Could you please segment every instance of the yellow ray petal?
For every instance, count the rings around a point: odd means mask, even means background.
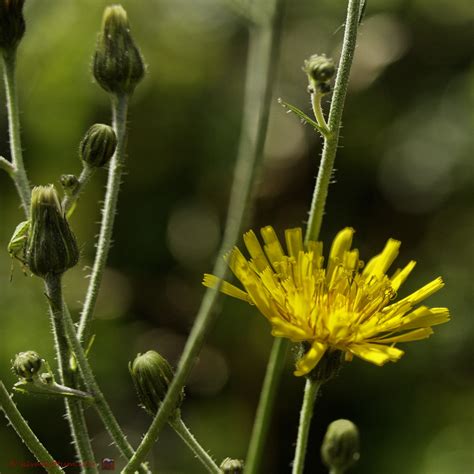
[[[348,350],[355,355],[363,359],[376,365],[382,366],[389,361],[398,361],[404,353],[402,350],[394,347],[377,344],[364,343],[366,344],[353,345],[349,346]]]
[[[362,273],[366,278],[368,280],[373,277],[380,279],[385,273],[398,255],[399,249],[401,242],[393,239],[389,239],[386,244],[382,252],[371,259],[367,264]]]
[[[404,317],[401,324],[399,325],[399,329],[405,330],[423,327],[428,327],[444,323],[450,320],[449,310],[446,308],[431,308],[421,307]],[[421,308],[425,308],[423,312],[419,311]]]
[[[324,344],[316,341],[314,341],[311,347],[301,359],[296,362],[296,369],[294,372],[294,376],[301,376],[305,375],[311,371],[319,362],[326,351],[328,347]]]
[[[427,328],[422,328],[416,329],[400,335],[390,337],[382,338],[377,338],[371,339],[371,341],[385,344],[386,343],[390,343],[407,342],[419,340],[427,338],[434,332],[430,327],[425,327]]]
[[[339,232],[334,239],[330,251],[329,258],[327,268],[327,281],[330,282],[333,273],[336,267],[343,262],[345,252],[350,250],[351,245],[354,232],[354,229],[348,227]]]
[[[412,306],[414,306],[420,302],[433,294],[443,287],[444,283],[441,277],[439,277],[434,280],[408,296],[399,301],[398,304],[402,302],[409,301]]]
[[[304,252],[302,230],[301,228],[293,228],[291,229],[286,229],[285,233],[285,237],[288,254],[289,255],[297,260],[299,252]]]
[[[252,230],[248,232],[243,235],[244,242],[250,255],[251,255],[257,271],[261,272],[270,265],[255,234]]]
[[[410,261],[403,269],[398,271],[392,276],[391,281],[392,288],[396,291],[397,291],[409,275],[413,269],[415,267],[416,263],[415,261]]]
[[[267,226],[262,228],[260,232],[265,243],[264,249],[266,254],[272,265],[275,269],[275,265],[282,261],[284,257],[284,253],[279,240],[272,226]]]
[[[251,304],[253,304],[248,294],[235,286],[223,280],[219,289],[221,292],[232,297],[238,298]],[[208,274],[204,274],[203,285],[210,288],[216,288],[219,283],[219,279],[214,275]]]
[[[272,332],[271,332],[274,337],[284,337],[289,339],[294,342],[300,342],[306,340],[313,335],[300,328],[281,318],[276,317],[271,319],[270,321],[272,325]]]

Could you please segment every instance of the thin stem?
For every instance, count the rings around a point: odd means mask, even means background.
[[[307,444],[309,432],[314,405],[321,383],[308,377],[306,380],[303,403],[300,414],[297,442],[295,452],[295,456],[293,465],[292,474],[303,474]]]
[[[235,168],[225,232],[217,259],[212,273],[223,279],[227,272],[227,267],[222,256],[237,243],[246,214],[248,210],[254,181],[262,158],[268,122],[270,104],[279,51],[283,10],[283,0],[275,0],[273,14],[266,24],[258,25],[251,31],[247,64],[246,83],[242,124],[238,155]],[[161,407],[133,457],[122,472],[131,474],[147,454],[156,440],[160,431],[167,421],[175,406],[178,398],[191,370],[195,363],[207,334],[215,318],[214,308],[218,299],[218,291],[214,289],[207,289],[179,362],[176,373]]]
[[[319,236],[328,190],[338,146],[339,136],[342,120],[342,116],[353,57],[355,51],[361,0],[349,0],[346,24],[340,61],[336,78],[333,96],[331,104],[328,123],[329,133],[325,138],[321,161],[312,201],[309,217],[306,235],[306,243],[310,240],[318,240]]]
[[[124,95],[114,98],[112,106],[113,116],[113,127],[117,137],[117,145],[115,153],[110,162],[109,167],[109,171],[104,206],[102,212],[102,219],[95,258],[89,284],[80,318],[77,335],[81,342],[87,336],[86,332],[95,307],[103,274],[106,264],[112,240],[113,229],[117,206],[118,198],[125,160],[126,122],[128,103],[128,96]]]
[[[127,440],[105,399],[96,381],[86,355],[82,346],[78,339],[72,319],[67,308],[63,303],[61,277],[57,275],[49,275],[45,280],[49,302],[52,312],[55,313],[55,318],[60,319],[68,341],[73,352],[84,382],[89,393],[93,396],[95,401],[94,405],[105,426],[119,450],[126,459],[130,459],[134,453],[133,449]],[[149,473],[147,466],[136,467],[140,472]]]
[[[331,175],[337,150],[338,141],[344,103],[356,41],[358,22],[358,14],[360,7],[360,0],[350,0],[349,5],[340,63],[336,79],[334,92],[329,115],[328,131],[324,135],[324,147],[311,207],[306,231],[305,242],[318,239]],[[286,353],[288,343],[280,343],[277,338],[273,344],[272,350],[265,377],[265,381],[272,380],[272,390],[276,390],[279,382],[284,362],[283,353]],[[274,397],[268,397],[267,389],[264,383],[260,398],[257,412],[268,412],[268,420],[273,409]],[[260,457],[264,449],[252,447],[254,443],[263,444],[259,437],[264,438],[268,429],[262,428],[266,431],[259,434],[253,432],[249,453],[258,452]],[[257,473],[260,459],[251,458],[252,464],[247,464],[245,472],[251,474]],[[323,126],[320,122],[324,116],[321,109],[316,106],[315,115],[318,125]],[[323,117],[318,119],[319,113]],[[275,364],[269,362],[277,360]]]
[[[313,112],[317,122],[321,129],[323,136],[323,138],[328,136],[330,133],[321,105],[322,94],[318,91],[316,91],[311,94],[311,100]]]
[[[45,279],[46,293],[48,297],[50,308],[52,326],[59,371],[60,383],[67,386],[73,386],[73,376],[69,368],[70,355],[69,344],[66,335],[63,314],[62,289],[59,277],[49,277]],[[95,458],[90,441],[87,427],[84,416],[82,404],[79,400],[64,398],[66,408],[67,418],[78,455],[85,472],[94,474],[98,472],[92,462]]]
[[[260,401],[257,410],[248,451],[245,464],[244,472],[247,474],[257,474],[260,470],[260,466],[267,436],[270,426],[272,410],[274,405],[277,393],[277,388],[282,375],[288,347],[288,340],[281,338],[275,338],[270,355],[260,397]]]
[[[169,422],[171,426],[191,450],[199,460],[206,468],[208,472],[216,474],[222,474],[220,469],[212,458],[199,443],[193,435],[180,417],[175,420]]]
[[[80,196],[88,182],[95,172],[96,168],[90,166],[85,164],[78,179],[78,183],[77,187],[72,194],[65,197],[62,202],[62,207],[65,213],[69,218],[72,213],[75,205]]]
[[[11,159],[14,170],[11,175],[20,196],[21,202],[27,216],[29,213],[31,191],[23,161],[21,139],[18,100],[16,86],[16,50],[3,54],[4,66],[4,78],[6,93],[6,99],[8,114]]]
[[[27,422],[23,417],[14,403],[11,399],[10,396],[3,383],[0,380],[0,405],[11,425],[30,451],[41,465],[48,473],[55,474],[59,474],[64,472],[57,464],[53,458],[39,440],[29,426]]]

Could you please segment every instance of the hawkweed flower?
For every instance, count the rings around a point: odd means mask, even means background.
[[[389,361],[397,361],[405,353],[394,344],[428,338],[433,332],[431,327],[449,320],[448,308],[431,308],[417,304],[443,287],[444,283],[439,277],[408,296],[395,302],[398,290],[416,265],[412,260],[404,268],[396,270],[390,277],[386,273],[398,254],[400,242],[392,239],[388,240],[384,249],[364,266],[359,257],[358,249],[351,249],[354,229],[346,228],[339,232],[332,243],[327,263],[324,265],[321,242],[310,241],[304,247],[301,228],[288,229],[285,233],[288,254],[285,254],[273,228],[269,226],[260,229],[264,243],[263,250],[253,230],[244,234],[244,242],[251,257],[248,261],[237,247],[227,255],[227,262],[232,271],[243,285],[244,290],[223,281],[219,291],[256,306],[272,325],[272,336],[287,338],[294,342],[303,342],[309,348],[296,363],[295,375],[300,376],[307,374],[314,369],[324,354],[338,350],[344,352],[346,361],[356,356],[379,366]],[[205,274],[203,284],[209,287],[217,287],[219,283],[217,276]]]

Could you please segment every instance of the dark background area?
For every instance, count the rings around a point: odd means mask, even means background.
[[[361,428],[361,461],[351,472],[362,474],[467,474],[473,471],[474,415],[473,342],[474,184],[473,137],[474,73],[473,68],[474,12],[471,0],[369,0],[356,54],[344,118],[342,138],[321,235],[327,248],[336,231],[348,225],[357,229],[355,243],[365,261],[380,250],[390,236],[403,241],[397,267],[414,258],[419,263],[401,292],[401,297],[441,274],[447,286],[427,302],[431,306],[449,306],[453,317],[451,323],[435,328],[435,335],[425,341],[403,345],[406,355],[397,363],[380,368],[358,360],[346,365],[339,377],[324,387],[315,412],[309,443],[306,473],[326,473],[319,459],[319,447],[327,424],[336,418],[350,418]],[[148,63],[148,74],[134,95],[130,108],[127,171],[120,198],[114,241],[92,329],[97,336],[90,358],[101,385],[133,445],[137,444],[151,421],[138,406],[126,365],[139,352],[155,349],[176,363],[203,295],[202,274],[211,270],[222,232],[239,134],[247,38],[246,26],[224,0],[124,0],[134,35]],[[90,63],[103,8],[109,3],[102,0],[50,1],[27,0],[25,9],[27,32],[19,50],[18,81],[25,159],[32,184],[58,183],[60,174],[80,172],[77,149],[83,133],[93,122],[110,122],[109,98],[91,79]],[[275,84],[264,164],[257,189],[251,228],[272,224],[281,236],[284,228],[305,225],[322,143],[314,132],[279,107],[278,96],[310,112],[302,61],[315,52],[338,57],[346,2],[302,0],[287,3],[280,64]],[[222,297],[218,317],[187,387],[182,416],[200,441],[219,461],[226,456],[244,458],[272,338],[266,321],[245,303]],[[55,364],[45,298],[40,280],[23,276],[17,265],[10,285],[10,262],[5,248],[17,223],[23,219],[13,186],[4,172],[0,178],[0,376],[9,389],[15,382],[9,362],[16,352],[33,349]],[[292,459],[304,379],[293,377],[291,356],[281,386],[262,473],[287,473]],[[97,172],[71,221],[83,251],[80,266],[67,273],[65,293],[75,315],[80,309],[94,250],[106,173]],[[14,398],[26,419],[57,460],[74,460],[61,401],[17,394]],[[166,428],[150,459],[157,472],[169,474],[205,472],[174,433]],[[0,424],[0,473],[25,471],[7,466],[10,460],[33,460],[4,419]],[[87,412],[97,457],[120,458],[92,409]],[[9,157],[5,107],[0,110],[0,154]]]

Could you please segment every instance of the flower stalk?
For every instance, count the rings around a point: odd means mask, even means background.
[[[0,380],[0,405],[10,423],[21,439],[25,444],[29,450],[42,465],[45,470],[50,474],[60,474],[64,472],[57,464],[51,455],[39,440],[31,429],[27,422],[23,417],[10,396],[3,383]]]
[[[267,128],[272,90],[278,60],[283,12],[283,0],[274,0],[272,13],[264,23],[252,25],[247,63],[246,84],[241,134],[229,205],[228,215],[223,238],[218,257],[212,272],[223,279],[228,271],[222,256],[236,244],[245,218],[248,212],[254,180],[262,158]],[[145,457],[155,442],[160,431],[169,419],[203,344],[205,338],[214,320],[214,310],[218,297],[218,291],[209,288],[205,294],[176,370],[176,373],[161,407],[133,457],[124,469],[122,473],[133,473],[137,466]]]

